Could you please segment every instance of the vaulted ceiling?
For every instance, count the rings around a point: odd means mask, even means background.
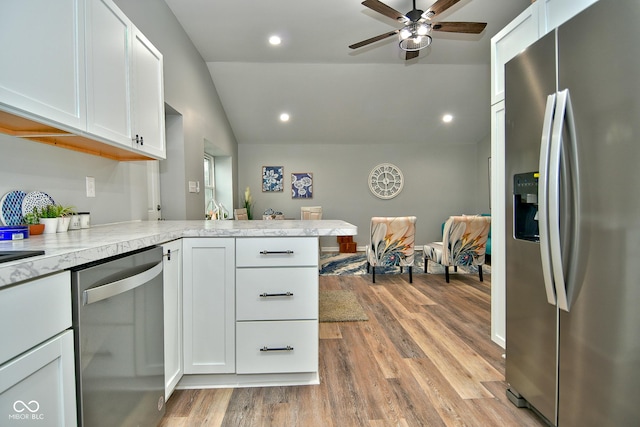
[[[484,22],[488,24],[481,34],[475,35],[434,32],[432,45],[421,51],[417,58],[406,61],[395,36],[355,50],[347,48],[352,44],[400,28],[401,24],[362,5],[360,0],[165,0],[206,62],[238,142],[256,144],[279,143],[291,144],[356,143],[379,144],[475,144],[490,133],[490,39],[530,4],[530,0],[461,0],[437,17],[436,21],[461,21]],[[385,0],[385,4],[404,14],[412,9],[412,0]],[[435,0],[416,0],[417,9],[427,10]],[[276,34],[283,39],[279,46],[270,45],[267,38]],[[447,125],[440,120],[446,112],[455,118]],[[284,111],[292,117],[285,124],[277,118]]]

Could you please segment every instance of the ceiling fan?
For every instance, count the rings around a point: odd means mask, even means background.
[[[478,22],[434,22],[430,20],[456,4],[460,0],[438,0],[425,11],[416,8],[416,1],[413,0],[413,9],[404,15],[378,0],[364,0],[361,4],[376,12],[401,22],[405,27],[376,36],[349,46],[353,50],[398,34],[400,48],[406,52],[406,61],[418,57],[420,50],[430,45],[432,41],[431,32],[437,31],[457,33],[478,34],[482,32],[487,24]]]

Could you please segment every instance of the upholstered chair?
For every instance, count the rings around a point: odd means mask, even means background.
[[[322,207],[320,206],[311,206],[309,207],[301,207],[301,220],[321,220],[322,218]]]
[[[245,208],[242,208],[238,209],[234,209],[234,219],[237,220],[248,220],[248,216],[247,209]]]
[[[464,215],[460,216],[452,216],[445,222],[442,242],[434,242],[424,245],[424,268],[427,273],[429,261],[444,265],[446,282],[449,283],[449,267],[453,266],[457,271],[457,266],[477,266],[480,281],[483,281],[482,266],[485,261],[486,245],[491,226],[491,217],[476,215]]]
[[[406,216],[404,217],[372,217],[370,227],[370,242],[367,248],[367,273],[372,267],[372,280],[375,284],[375,270],[376,266],[382,266],[386,267],[399,266],[402,273],[403,267],[408,267],[409,277],[409,282],[412,283],[412,270],[414,263],[414,249],[416,216]]]

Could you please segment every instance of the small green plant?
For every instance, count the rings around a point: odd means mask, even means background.
[[[23,223],[28,225],[32,225],[40,223],[39,222],[40,218],[37,207],[34,207],[32,212],[26,214],[23,218]]]
[[[57,205],[59,209],[59,215],[57,216],[68,216],[72,215],[76,213],[75,208],[74,206],[67,206]]]
[[[41,218],[56,218],[60,216],[61,206],[59,205],[52,204],[41,207],[38,212],[38,216]]]

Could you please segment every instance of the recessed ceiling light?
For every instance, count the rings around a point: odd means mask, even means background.
[[[290,117],[291,116],[287,113],[283,113],[280,115],[280,119],[282,122],[286,122],[289,121]]]
[[[281,38],[278,36],[274,35],[269,38],[269,42],[270,44],[276,46],[274,45],[279,45],[281,42]]]
[[[453,119],[453,116],[450,114],[446,114],[442,116],[442,121],[446,123],[450,123]]]

